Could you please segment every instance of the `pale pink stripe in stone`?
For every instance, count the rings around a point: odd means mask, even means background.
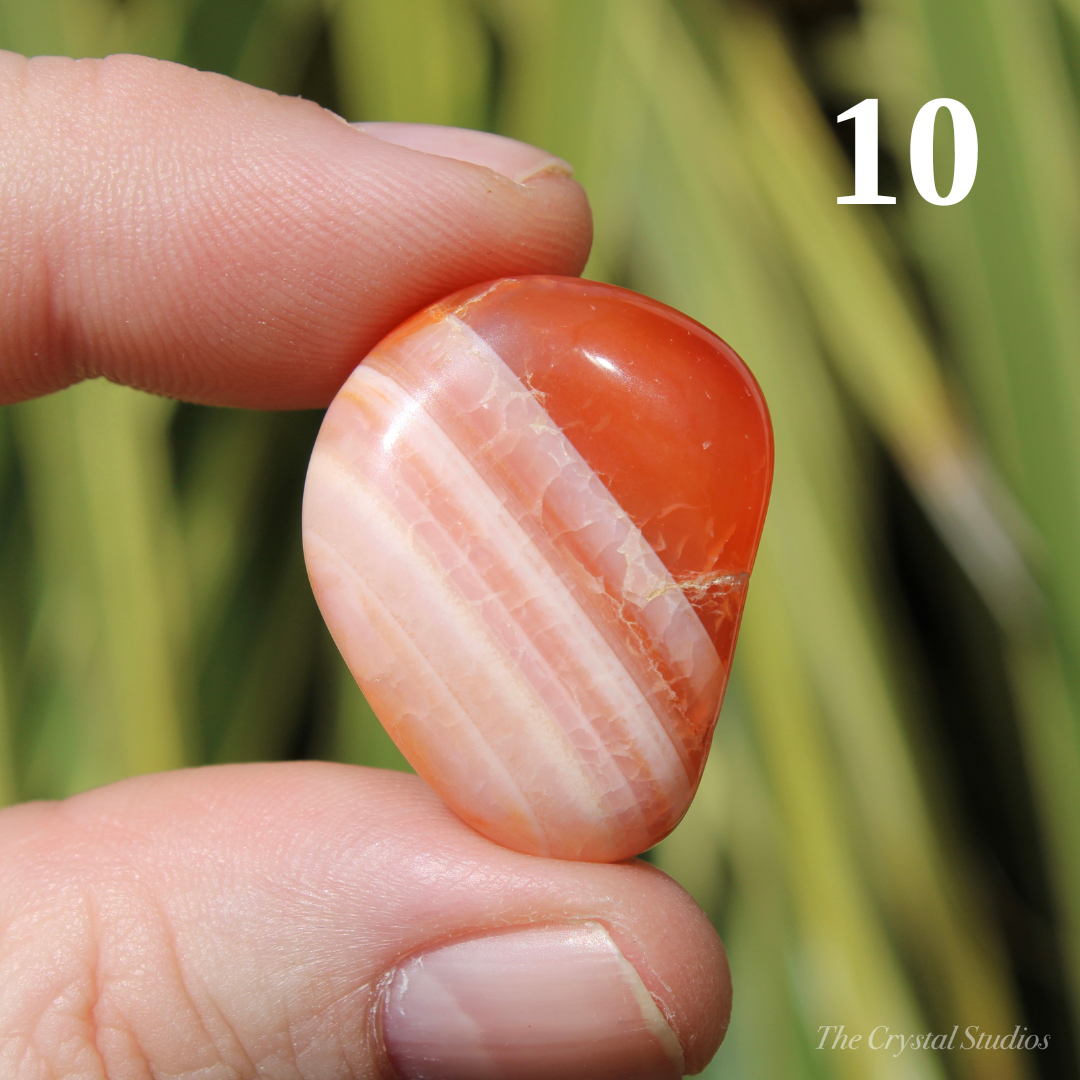
[[[458,763],[443,774],[437,788],[451,806],[466,806],[477,821],[508,821],[513,829],[509,839],[524,840],[542,850],[546,845],[545,833],[518,783],[447,686],[408,631],[391,614],[345,557],[317,534],[305,534],[308,558],[318,560],[318,587],[325,591],[324,614],[354,673],[378,705],[386,703],[399,710],[401,719],[387,724],[392,734],[410,735],[423,741],[425,759],[435,764]],[[461,767],[460,762],[470,762],[468,770]]]
[[[458,409],[472,424],[473,442],[463,446],[439,426],[433,396],[414,383],[412,395],[380,371],[401,372],[377,356],[356,371],[329,413],[313,459],[305,499],[305,543],[314,584],[335,639],[376,710],[413,762],[458,812],[501,843],[567,857],[610,858],[646,846],[660,821],[673,825],[685,808],[693,789],[673,712],[680,703],[645,650],[634,646],[643,638],[686,686],[706,691],[721,673],[719,661],[693,610],[637,530],[513,373],[455,319],[406,364],[425,365],[442,388],[441,408]],[[619,626],[606,615],[612,588],[622,588]],[[447,360],[457,363],[452,379],[436,367]]]
[[[725,672],[712,642],[685,595],[639,531],[533,395],[500,357],[461,320],[449,315],[373,353],[366,362],[410,390],[475,465],[564,578],[617,653],[669,731],[689,771],[696,776],[695,762],[703,761],[701,739],[710,732],[719,707]]]
[[[473,786],[484,776],[459,728],[440,742],[441,729],[462,701],[470,703],[466,717],[519,783],[553,835],[592,833],[589,843],[603,842],[608,832],[645,836],[644,812],[657,802],[657,778],[665,789],[686,781],[676,755],[632,683],[552,572],[494,496],[430,419],[421,413],[394,429],[394,421],[410,407],[403,390],[377,373],[362,367],[355,378],[375,421],[367,426],[354,409],[347,427],[320,440],[318,503],[324,507],[319,535],[336,550],[338,579],[331,589],[314,575],[322,573],[317,539],[309,527],[309,562],[320,597],[333,593],[327,619],[351,667],[394,735],[415,747],[410,757],[454,806],[473,819]],[[387,621],[374,610],[369,595],[377,597],[399,625],[389,667],[374,668],[371,641],[360,642],[355,615],[347,634],[338,625],[356,607],[388,637]],[[622,724],[639,716],[633,749],[651,758],[644,777],[635,776],[635,761],[617,762],[611,751],[631,744],[626,730],[598,734],[594,725]],[[394,441],[393,469],[354,470],[345,463],[372,450],[386,431]],[[491,836],[521,829],[518,813],[487,817],[487,808],[476,816]],[[424,669],[403,645],[411,640],[438,677],[426,686],[429,697],[417,700],[416,675]],[[351,565],[366,587],[348,587],[341,565]],[[554,662],[562,669],[552,672],[542,652],[546,644]],[[417,464],[435,470],[429,479],[418,474]],[[469,555],[489,572],[479,574]],[[542,852],[550,846],[542,839],[535,846]]]
[[[350,510],[339,515],[337,534],[327,538],[335,547],[339,611],[326,611],[344,656],[393,736],[404,741],[410,758],[455,809],[462,809],[489,834],[510,843],[528,821],[529,844],[541,853],[550,849],[545,832],[569,828],[575,837],[583,828],[604,837],[611,829],[640,833],[644,827],[636,793],[598,737],[580,716],[561,717],[576,726],[568,733],[541,694],[555,685],[553,677],[537,691],[517,665],[525,644],[512,651],[488,626],[492,611],[478,609],[427,551],[418,553],[405,521],[343,473],[326,490]],[[348,531],[361,530],[370,556],[359,574],[346,548]],[[491,776],[497,768],[513,777],[515,791]],[[316,540],[309,555],[326,559]],[[538,583],[534,576],[520,572],[519,581]],[[377,634],[388,646],[378,650],[372,639]],[[539,834],[532,823],[536,816],[544,823]],[[364,619],[376,629],[364,634]],[[352,620],[339,628],[338,617]]]

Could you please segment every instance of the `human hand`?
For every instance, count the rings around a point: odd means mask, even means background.
[[[29,804],[0,813],[0,1075],[17,1077],[240,1076],[560,1077],[672,1077],[704,1067],[726,1028],[731,992],[721,945],[706,919],[679,887],[646,864],[595,865],[533,858],[500,848],[462,824],[416,777],[317,763],[220,767],[141,777],[54,804]],[[0,139],[0,401],[17,401],[96,375],[188,400],[268,409],[324,405],[370,346],[412,311],[466,284],[510,274],[580,272],[591,231],[584,194],[550,154],[491,136],[395,125],[365,125],[367,137],[310,103],[282,98],[215,76],[135,57],[77,62],[0,54],[0,108],[9,120]]]

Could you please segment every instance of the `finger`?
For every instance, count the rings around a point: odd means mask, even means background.
[[[587,202],[564,162],[535,148],[491,135],[407,125],[355,129],[312,103],[265,92],[219,76],[133,55],[79,61],[0,54],[0,206],[0,402],[24,399],[96,375],[193,401],[268,408],[323,406],[370,347],[411,312],[460,287],[499,276],[528,273],[577,274],[585,262],[592,233]]]
[[[722,947],[704,916],[677,884],[646,864],[581,864],[529,857],[500,848],[465,826],[415,777],[324,763],[218,767],[135,779],[56,804],[32,804],[3,812],[0,967],[8,973],[0,989],[0,1074],[17,1059],[27,1075],[294,1076],[308,1078],[359,1076],[589,1080],[674,1077],[703,1068],[726,1027],[731,992]]]

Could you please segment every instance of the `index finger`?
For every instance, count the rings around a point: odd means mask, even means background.
[[[0,112],[8,118],[0,145],[0,404],[36,396],[94,375],[195,402],[262,408],[324,406],[371,345],[410,313],[457,288],[492,278],[525,273],[577,274],[584,265],[592,235],[588,204],[565,163],[541,150],[492,135],[410,125],[370,125],[359,131],[310,102],[274,95],[219,76],[133,55],[79,61],[0,54]]]

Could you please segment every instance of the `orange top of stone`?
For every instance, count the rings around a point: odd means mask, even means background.
[[[577,278],[532,276],[481,284],[455,294],[403,324],[385,342],[453,313],[484,339],[532,392],[640,530],[695,607],[726,666],[732,655],[747,578],[752,568],[767,507],[773,467],[773,442],[768,410],[758,384],[744,362],[723,340],[694,320],[660,302],[616,286]]]

